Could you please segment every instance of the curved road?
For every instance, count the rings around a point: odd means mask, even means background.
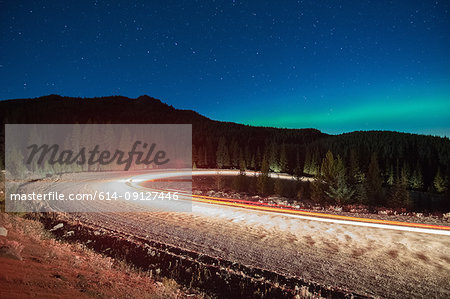
[[[343,219],[338,216],[288,210],[284,207],[258,206],[247,203],[206,197],[194,197],[191,212],[181,212],[166,210],[157,205],[153,212],[146,212],[126,201],[113,201],[101,204],[114,205],[119,213],[108,212],[109,208],[97,213],[76,213],[71,215],[81,221],[128,233],[160,242],[250,266],[269,270],[325,285],[332,285],[370,296],[395,298],[402,297],[450,297],[450,240],[448,227],[382,222],[366,219]],[[102,191],[133,191],[151,190],[139,184],[145,181],[173,177],[175,173],[150,172],[129,173],[90,173],[63,175],[60,180],[51,184],[36,182],[26,185],[27,191],[45,192],[49,191],[91,193]],[[180,194],[180,199],[188,199],[188,195]],[[203,176],[209,173],[194,172]]]

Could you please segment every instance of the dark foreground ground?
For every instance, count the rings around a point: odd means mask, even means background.
[[[5,213],[0,213],[0,227],[6,228],[6,236],[0,236],[0,298],[162,298],[204,298],[204,295],[189,294],[181,290],[180,286],[170,279],[165,279],[158,281],[148,272],[138,270],[119,260],[110,258],[95,252],[80,244],[69,244],[55,240],[53,235],[48,231],[44,229],[41,223]]]

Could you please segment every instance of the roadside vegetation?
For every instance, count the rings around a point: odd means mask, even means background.
[[[355,205],[365,206],[372,210],[379,208],[386,208],[404,212],[412,211],[417,212],[436,212],[447,213],[450,208],[450,193],[448,189],[448,177],[444,178],[438,169],[429,190],[424,190],[423,176],[417,171],[410,172],[404,164],[401,168],[398,162],[394,170],[384,177],[376,153],[372,153],[366,170],[362,170],[355,151],[351,151],[347,162],[339,155],[335,156],[329,149],[319,163],[309,159],[301,172],[297,170],[293,172],[297,180],[288,180],[276,177],[277,172],[271,170],[284,169],[288,174],[282,154],[279,160],[272,158],[277,167],[271,167],[269,155],[263,154],[259,175],[247,175],[244,161],[240,160],[240,174],[234,178],[217,176],[208,184],[216,191],[224,191],[239,192],[254,196],[270,197],[275,196],[283,197],[292,202],[301,202],[305,204],[326,206],[330,205],[343,207],[345,209]],[[312,177],[312,180],[302,181],[299,174]],[[270,177],[269,173],[276,174]],[[194,188],[196,185],[194,177]]]
[[[304,148],[278,142],[274,139],[266,139],[262,150],[258,147],[254,155],[246,146],[244,152],[235,140],[227,143],[225,136],[220,138],[216,154],[216,166],[220,168],[240,168],[241,174],[232,186],[233,191],[247,192],[264,196],[277,195],[323,205],[331,204],[340,206],[351,205],[364,205],[371,208],[382,207],[405,211],[428,212],[440,212],[445,213],[450,211],[450,181],[448,170],[449,153],[441,152],[442,148],[448,147],[448,139],[436,138],[427,136],[424,140],[415,135],[387,132],[356,132],[357,138],[349,134],[345,136],[346,142],[342,144],[338,137],[314,142]],[[298,178],[304,176],[313,178],[312,182],[292,184],[281,179],[269,180],[269,173],[288,173]],[[201,148],[193,152],[195,167],[205,165],[204,155]],[[257,179],[245,177],[245,169],[261,171]],[[365,135],[372,135],[373,139],[364,139]],[[389,144],[390,136],[397,144]],[[430,144],[423,143],[428,137]]]

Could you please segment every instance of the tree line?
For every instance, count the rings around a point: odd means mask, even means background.
[[[250,139],[242,144],[234,136],[228,139],[222,135],[218,141],[216,151],[207,152],[202,145],[193,148],[194,167],[212,167],[256,170],[262,172],[256,180],[247,179],[248,187],[242,186],[244,178],[236,179],[238,189],[264,195],[275,194],[293,196],[318,203],[336,204],[340,205],[351,204],[362,204],[370,206],[382,206],[396,208],[419,209],[418,199],[426,201],[440,201],[436,204],[421,204],[425,208],[433,206],[440,210],[450,210],[448,153],[443,152],[448,146],[448,139],[435,137],[389,132],[355,132],[356,138],[350,134],[345,135],[346,143],[341,142],[340,136],[334,136],[315,141],[305,146],[280,142],[273,138],[266,138],[259,146],[253,147]],[[286,185],[281,179],[269,180],[269,172],[291,174],[297,177],[308,176],[316,178],[311,184],[299,184],[296,190],[286,191]],[[393,133],[396,142],[394,151],[390,141]],[[337,149],[336,153],[329,149],[324,152],[326,146]],[[210,155],[215,157],[216,162],[211,165]],[[362,138],[371,134],[375,135],[373,139]],[[375,145],[380,152],[371,151]],[[338,146],[332,143],[337,140]]]

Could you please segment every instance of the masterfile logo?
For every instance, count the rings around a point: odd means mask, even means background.
[[[151,210],[166,210],[174,208],[178,211],[190,211],[190,199],[185,201],[179,200],[178,191],[190,194],[192,186],[191,178],[192,162],[192,126],[177,124],[126,125],[104,124],[6,124],[5,129],[5,147],[6,157],[5,162],[6,212],[38,212],[63,211],[67,212],[126,211],[143,210],[122,202],[138,202]],[[161,173],[181,172],[185,174],[183,179],[170,181],[157,179]],[[142,184],[136,184],[136,177],[142,178],[143,174],[151,179],[142,180]]]
[[[34,162],[41,167],[46,160],[50,165],[61,164],[70,165],[74,164],[81,165],[87,164],[92,165],[98,164],[103,165],[115,164],[124,166],[125,171],[129,170],[133,161],[138,165],[143,164],[147,166],[153,164],[159,166],[166,164],[171,160],[166,157],[166,152],[163,150],[155,150],[156,146],[155,142],[150,145],[141,141],[135,141],[130,151],[126,152],[116,149],[114,153],[108,150],[100,150],[100,145],[96,145],[90,150],[83,146],[77,154],[73,150],[67,149],[61,151],[58,144],[49,145],[45,144],[40,145],[34,144],[28,146],[29,152],[28,158],[25,159],[28,166]],[[142,146],[142,151],[138,150],[139,146]]]

